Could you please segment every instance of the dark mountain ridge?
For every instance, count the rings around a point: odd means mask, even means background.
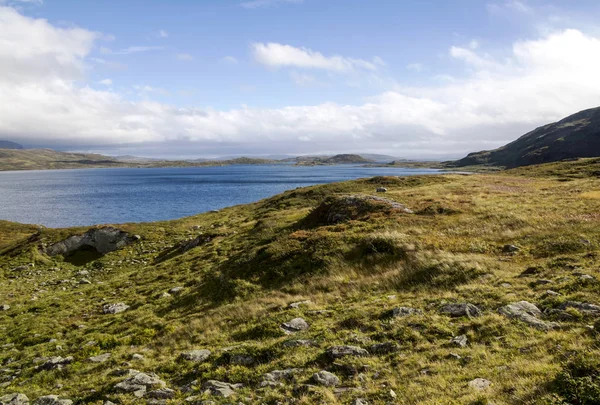
[[[499,166],[509,168],[546,163],[569,159],[600,156],[600,107],[582,111],[556,122],[542,126],[522,136],[513,142],[494,150],[471,153],[464,158],[448,164],[457,167],[478,165]]]
[[[0,149],[18,149],[20,150],[25,148],[21,145],[17,143],[9,141],[1,140],[0,141]]]

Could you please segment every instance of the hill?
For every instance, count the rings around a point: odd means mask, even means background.
[[[73,169],[90,168],[104,168],[111,167],[115,168],[136,167],[141,168],[164,167],[191,167],[220,166],[238,164],[266,164],[276,162],[272,160],[248,158],[243,157],[225,161],[176,161],[126,157],[112,157],[96,154],[92,154],[61,152],[48,149],[27,149],[23,150],[11,149],[0,149],[0,171],[15,170]]]
[[[0,149],[23,149],[25,148],[21,145],[17,143],[9,141],[6,141],[0,140]]]
[[[353,154],[339,154],[332,156],[318,156],[314,157],[306,156],[296,158],[297,165],[325,165],[348,164],[370,163],[374,161],[365,158],[359,155]]]
[[[577,113],[557,122],[540,127],[524,135],[515,141],[495,150],[471,153],[466,157],[449,165],[458,167],[478,165],[500,166],[510,168],[551,162],[569,159],[587,157],[600,157],[600,108],[594,108]]]
[[[296,189],[259,202],[172,221],[89,228],[53,229],[0,222],[0,402],[17,404],[18,394],[34,399],[46,394],[94,405],[110,402],[124,404],[169,403],[326,404],[594,404],[600,385],[599,309],[600,203],[600,158],[515,169],[494,174],[381,177]],[[383,186],[388,193],[374,193]]]

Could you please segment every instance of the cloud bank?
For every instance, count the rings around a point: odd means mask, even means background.
[[[433,156],[438,153],[459,155],[469,151],[496,146],[514,138],[535,126],[555,120],[574,112],[600,104],[600,39],[575,30],[563,30],[541,37],[514,43],[509,54],[498,60],[475,49],[454,47],[447,54],[464,68],[464,75],[435,86],[421,87],[400,87],[372,97],[357,106],[329,103],[307,106],[290,106],[273,109],[245,107],[225,111],[198,107],[180,108],[148,99],[133,103],[105,85],[97,89],[85,84],[86,68],[93,47],[100,34],[80,28],[58,28],[43,20],[28,17],[9,7],[0,7],[0,130],[0,137],[32,145],[61,146],[73,149],[120,150],[142,154],[142,150],[167,150],[173,155],[186,151],[218,153],[312,153],[322,151],[377,151],[407,157]],[[270,66],[323,69],[336,72],[352,69],[373,70],[377,64],[338,56],[328,57],[313,51],[277,44],[255,44],[259,60]]]

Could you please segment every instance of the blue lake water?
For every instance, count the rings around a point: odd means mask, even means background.
[[[438,171],[430,169],[376,168],[349,165],[302,167],[282,164],[272,165],[241,165],[214,167],[137,169],[97,169],[0,172],[0,219],[24,223],[41,224],[50,227],[62,227],[111,223],[144,222],[179,218],[229,206],[253,202],[298,187],[381,175],[400,176],[433,173]]]

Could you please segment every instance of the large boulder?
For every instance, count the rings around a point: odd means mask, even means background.
[[[211,351],[204,349],[200,350],[194,350],[186,352],[184,352],[180,354],[180,358],[183,360],[198,363],[206,361],[211,355]]]
[[[141,397],[145,395],[148,390],[166,388],[166,383],[158,378],[155,374],[149,374],[138,372],[114,386],[115,390],[120,392],[133,393],[137,397]]]
[[[140,239],[139,237],[113,227],[104,227],[91,229],[82,235],[73,235],[64,240],[51,245],[47,247],[46,252],[49,256],[63,255],[67,256],[85,247],[94,249],[100,254],[105,254],[119,249]]]
[[[0,397],[0,405],[27,405],[29,404],[29,400],[27,396],[23,394],[19,393],[10,393],[12,394],[7,394]]]
[[[292,333],[299,332],[305,330],[309,328],[309,324],[302,318],[295,318],[291,320],[282,324],[281,323],[281,328],[284,332],[288,333]]]
[[[282,381],[293,381],[295,373],[299,372],[301,370],[297,369],[289,368],[291,369],[279,370],[274,370],[268,373],[263,376],[263,380],[260,385],[262,387],[274,387],[282,385]]]
[[[332,387],[336,386],[340,384],[340,379],[335,375],[327,371],[321,371],[314,373],[312,378],[315,383],[319,385],[325,386]]]
[[[38,366],[38,370],[46,370],[61,369],[67,365],[73,362],[74,358],[71,356],[65,358],[58,356],[49,358],[45,363],[41,364],[43,365]]]
[[[453,317],[459,317],[466,316],[470,318],[473,317],[477,317],[481,315],[481,310],[476,306],[470,303],[454,303],[442,306],[439,311],[441,313]]]
[[[542,312],[535,305],[525,301],[520,301],[502,307],[497,311],[501,314],[511,319],[517,319],[532,327],[545,331],[558,328],[559,324],[552,322],[546,322],[540,319]]]

